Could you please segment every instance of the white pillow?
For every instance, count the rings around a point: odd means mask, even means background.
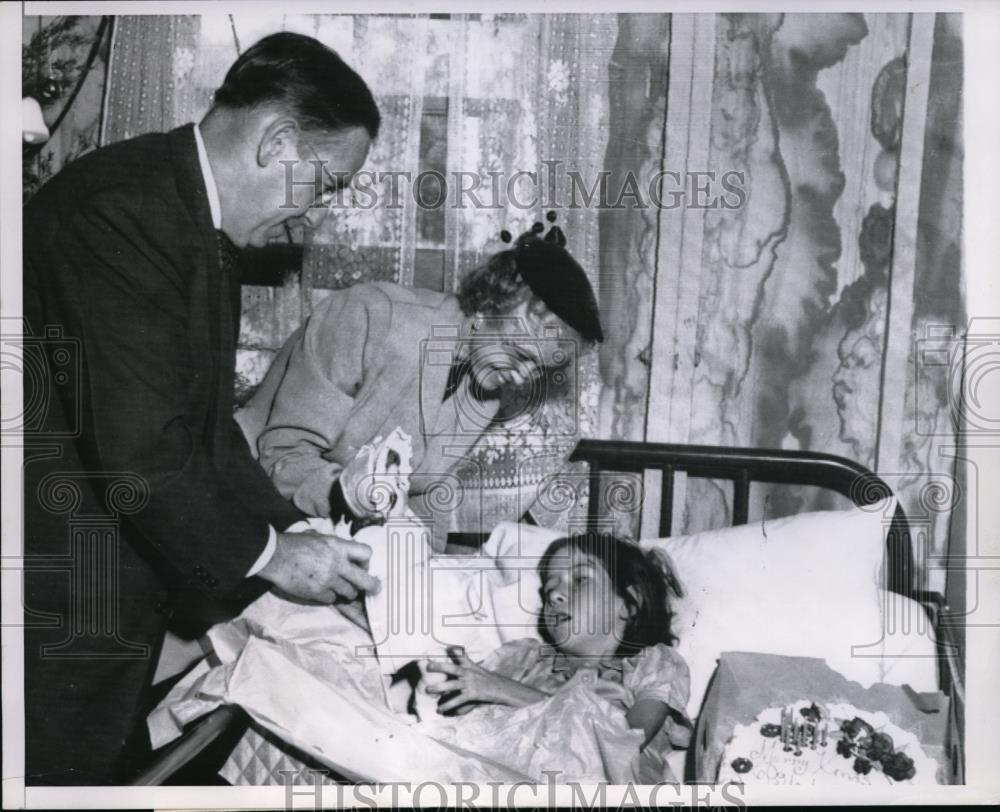
[[[691,669],[691,695],[687,710],[694,719],[722,651],[747,651],[822,658],[848,678],[869,686],[881,678],[882,607],[884,598],[881,585],[886,536],[896,505],[895,496],[864,508],[818,512],[665,539],[642,541],[642,547],[656,547],[667,553],[686,594],[675,602],[674,633],[679,637],[678,650]],[[492,591],[494,612],[503,640],[536,635],[535,624],[540,607],[539,580],[533,565],[553,540],[563,534],[542,528],[505,523],[498,526],[484,548],[484,554],[495,558],[503,575]]]
[[[934,692],[939,689],[937,644],[935,632],[922,604],[893,592],[883,592],[884,603],[883,616],[885,623],[885,632],[879,647],[881,673],[877,681],[895,685],[907,685],[919,692]]]
[[[865,508],[810,513],[686,536],[640,542],[643,547],[655,547],[668,554],[686,595],[675,603],[674,633],[679,637],[678,650],[691,668],[691,694],[688,710],[692,717],[698,712],[718,658],[722,651],[749,651],[792,656],[820,657],[849,679],[868,685],[880,679],[879,642],[882,638],[882,573],[887,531],[897,504],[894,496]]]
[[[537,569],[539,560],[552,541],[565,535],[558,531],[532,525],[502,522],[493,531],[483,547],[483,554],[496,565],[496,576],[488,582],[487,588],[499,634],[503,642],[524,638],[540,639],[537,628],[537,620],[541,610],[540,581]]]

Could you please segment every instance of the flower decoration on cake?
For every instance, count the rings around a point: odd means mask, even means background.
[[[892,737],[886,733],[875,731],[871,725],[857,716],[840,724],[842,736],[837,745],[837,753],[846,758],[855,758],[853,768],[858,774],[865,775],[877,766],[886,776],[896,781],[908,780],[914,777],[916,771],[913,760],[901,751],[896,751]]]
[[[913,760],[903,752],[896,752],[885,758],[882,759],[883,772],[894,780],[899,781],[908,780],[914,777],[916,772]]]

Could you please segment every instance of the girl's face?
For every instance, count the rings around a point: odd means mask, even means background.
[[[625,602],[616,592],[611,579],[600,561],[568,545],[550,559],[542,587],[542,622],[553,645],[562,653],[579,657],[604,657],[614,654],[622,641],[630,612]]]

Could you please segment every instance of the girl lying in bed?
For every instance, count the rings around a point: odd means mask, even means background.
[[[606,770],[646,783],[675,780],[665,760],[671,750],[688,746],[691,726],[683,711],[690,691],[688,667],[672,646],[676,639],[671,632],[671,596],[682,594],[669,564],[654,551],[645,552],[634,544],[607,534],[586,534],[557,539],[549,546],[539,564],[543,604],[538,626],[543,640],[524,639],[506,643],[477,665],[459,649],[451,651],[452,662],[429,661],[425,670],[445,674],[448,680],[427,685],[425,691],[441,696],[439,711],[463,714],[486,707],[533,708],[521,722],[544,727],[530,735],[522,729],[521,741],[547,742],[555,748],[573,748],[580,726],[600,716],[608,720],[607,707],[591,707],[595,695],[618,710],[630,730],[641,732],[640,755],[617,768],[606,763],[616,748],[602,738],[600,725],[592,725]],[[484,746],[502,756],[506,745],[502,736],[490,743],[474,740],[477,733],[520,726],[502,711],[489,714],[480,731],[465,721],[450,728],[454,743],[483,754]],[[539,753],[537,760],[552,769],[554,753]],[[622,748],[622,753],[634,755],[637,738],[633,733],[631,748]],[[613,729],[611,737],[621,740],[620,732]]]
[[[149,719],[155,747],[172,740],[184,725],[223,703],[242,705],[256,724],[246,732],[221,773],[231,783],[283,783],[285,768],[294,771],[293,784],[315,781],[287,743],[342,775],[364,780],[512,781],[526,779],[544,783],[652,783],[677,781],[665,757],[688,743],[691,726],[684,714],[689,692],[689,669],[673,647],[671,597],[681,593],[667,562],[611,535],[586,535],[555,540],[540,559],[541,607],[538,625],[541,638],[504,643],[476,664],[460,650],[424,665],[440,682],[419,688],[447,714],[419,713],[419,721],[389,700],[380,661],[357,653],[370,647],[373,637],[329,607],[292,604],[271,593],[261,597],[237,619],[209,632],[221,665],[203,663],[177,685]],[[451,589],[459,590],[471,571],[457,570]]]

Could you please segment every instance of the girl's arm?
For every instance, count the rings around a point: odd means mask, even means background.
[[[640,699],[626,712],[626,720],[630,728],[643,730],[645,738],[640,749],[645,748],[661,729],[668,716],[668,706],[664,702],[654,699]]]
[[[432,661],[427,664],[427,670],[449,674],[452,678],[445,682],[427,686],[427,692],[432,694],[455,695],[439,705],[438,711],[446,712],[471,702],[480,702],[518,707],[534,704],[549,697],[546,692],[488,670],[470,660],[464,652],[453,651],[451,655],[454,662]]]

